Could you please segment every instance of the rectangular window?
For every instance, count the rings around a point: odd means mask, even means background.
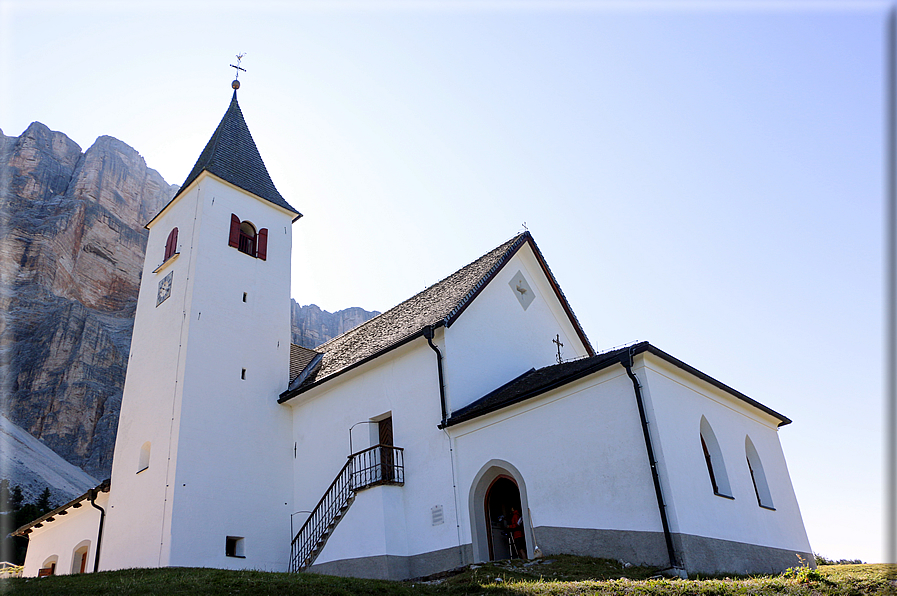
[[[244,367],[241,372],[241,379],[244,380],[246,379],[246,370]]]
[[[241,558],[245,558],[244,541],[244,537],[227,536],[226,538],[225,555],[229,557]]]

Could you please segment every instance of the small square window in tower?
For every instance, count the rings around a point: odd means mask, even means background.
[[[245,558],[244,537],[228,536],[226,537],[225,554],[228,557]]]

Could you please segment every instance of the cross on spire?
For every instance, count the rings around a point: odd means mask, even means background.
[[[230,64],[231,67],[236,69],[235,72],[236,74],[235,79],[238,79],[240,71],[246,72],[246,69],[241,67],[240,64],[242,59],[247,53],[236,54],[237,61],[237,65]]]
[[[554,342],[557,346],[557,361],[559,365],[563,362],[561,354],[561,349],[564,345],[559,338],[559,334],[557,334],[555,339],[551,340],[553,344]]]

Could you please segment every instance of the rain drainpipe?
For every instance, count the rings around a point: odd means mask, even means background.
[[[442,419],[439,428],[444,428],[447,420],[447,411],[443,373],[442,354],[436,345],[432,341],[435,334],[435,326],[432,325],[425,328],[424,332],[424,336],[427,340],[429,345],[435,352],[437,356],[437,366],[439,385]]]
[[[89,499],[92,506],[100,511],[100,518],[95,553],[94,574],[98,571],[100,556],[101,543],[104,521],[106,511],[94,502],[97,495],[96,489],[91,489],[89,492]]]
[[[660,515],[671,568],[675,569],[679,568],[673,545],[671,533],[669,527],[659,476],[656,465],[656,460],[651,440],[639,383],[637,378],[632,371],[632,351],[630,350],[621,355],[620,362],[625,369],[633,385],[637,403],[647,451]]]

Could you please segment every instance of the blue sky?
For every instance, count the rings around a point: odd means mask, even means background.
[[[293,298],[331,311],[351,306],[385,310],[486,252],[526,226],[531,230],[592,342],[600,350],[643,339],[795,420],[780,435],[813,550],[829,557],[883,561],[882,511],[885,115],[884,64],[885,2],[483,2],[28,2],[1,0],[0,10],[0,129],[17,136],[35,119],[66,134],[86,149],[100,135],[112,135],[135,147],[169,183],[181,184],[229,104],[234,54],[245,51],[240,105],[279,191],[306,216],[294,225]]]

